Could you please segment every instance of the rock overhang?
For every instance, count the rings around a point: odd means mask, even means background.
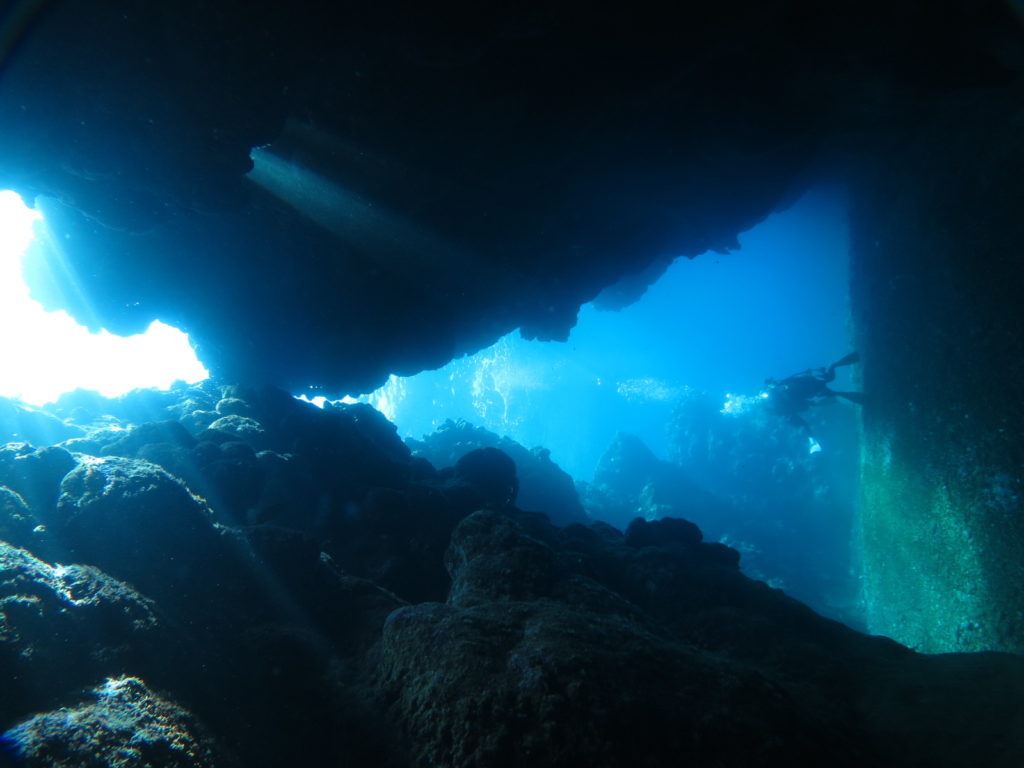
[[[801,2],[722,9],[645,4],[611,12],[570,0],[534,9],[480,8],[450,1],[424,9],[401,1],[324,9],[264,2],[93,3],[66,0],[42,5],[13,36],[0,75],[0,182],[42,207],[61,247],[36,252],[28,267],[36,294],[93,326],[131,334],[158,317],[190,332],[204,365],[221,378],[338,394],[372,389],[391,373],[410,374],[479,349],[518,327],[528,338],[565,339],[580,306],[625,276],[656,273],[670,259],[734,247],[737,236],[853,153],[871,153],[904,133],[931,100],[956,89],[1003,87],[1016,81],[1006,45],[1019,30],[1002,3],[960,3],[939,15],[922,3],[892,8],[882,2],[822,10]]]

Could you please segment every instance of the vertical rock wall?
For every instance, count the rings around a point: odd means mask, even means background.
[[[853,196],[853,313],[862,358],[865,404],[862,466],[865,584],[869,629],[926,652],[997,650],[1024,652],[1024,309],[1024,112],[998,93],[954,99],[924,115],[907,138],[859,169]]]

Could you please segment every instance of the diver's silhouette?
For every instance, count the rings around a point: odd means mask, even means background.
[[[766,379],[761,395],[767,407],[806,432],[810,439],[812,453],[820,449],[811,432],[810,425],[799,415],[813,406],[820,405],[840,397],[859,404],[863,402],[863,393],[831,390],[827,385],[835,379],[835,368],[859,362],[859,354],[854,352],[825,368],[809,369],[780,381],[773,378]]]

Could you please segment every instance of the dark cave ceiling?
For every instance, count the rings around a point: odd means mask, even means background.
[[[221,378],[340,393],[370,390],[391,373],[410,374],[487,345],[517,327],[529,338],[565,339],[580,305],[617,283],[624,301],[674,258],[736,247],[736,237],[821,178],[842,178],[848,167],[912,139],[915,123],[936,101],[964,91],[1004,94],[1019,88],[1021,26],[1003,2],[914,2],[638,3],[601,7],[572,0],[545,3],[277,2],[39,0],[8,4],[0,31],[0,188],[13,189],[45,211],[59,246],[29,258],[29,276],[37,295],[95,328],[133,334],[157,317],[189,331],[204,363]]]

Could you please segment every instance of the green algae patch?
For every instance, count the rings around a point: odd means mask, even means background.
[[[1019,214],[1019,200],[1024,198],[1024,178],[1016,171],[1024,155],[998,106],[985,107],[955,99],[921,121],[915,140],[858,172],[852,220],[853,241],[851,299],[865,401],[862,414],[861,508],[866,608],[869,629],[924,652],[999,650],[1024,653],[1024,366],[1024,315],[1019,311],[1024,290],[1024,219]]]
[[[987,650],[1002,645],[992,631],[998,628],[991,615],[992,595],[971,507],[935,477],[911,463],[892,456],[888,439],[874,440],[864,446],[862,470],[864,558],[866,610],[869,631],[892,636],[916,650],[932,653]]]

